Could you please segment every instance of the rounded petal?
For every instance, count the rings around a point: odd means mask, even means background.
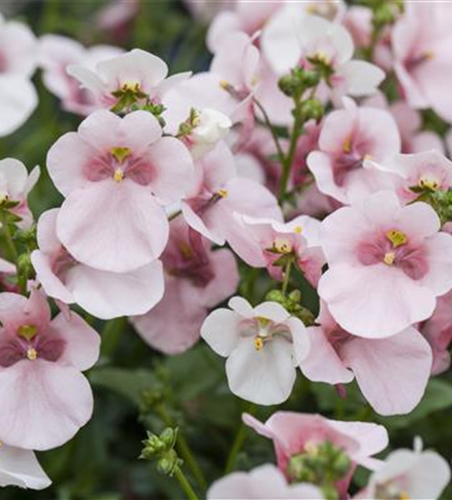
[[[238,314],[244,318],[253,318],[255,315],[254,310],[248,301],[241,297],[237,296],[230,299],[228,303],[229,307]]]
[[[256,306],[254,310],[254,315],[257,317],[262,317],[270,320],[276,323],[283,323],[290,318],[290,314],[281,304],[274,302],[264,302]]]
[[[116,272],[126,272],[135,270],[148,264],[160,256],[168,240],[168,222],[164,210],[158,205],[149,189],[126,179],[118,183],[108,179],[101,182],[93,183],[90,187],[73,192],[62,205],[57,221],[57,234],[62,243],[77,260],[89,266],[102,270]]]
[[[382,264],[362,267],[358,267],[347,264],[339,264],[330,268],[320,279],[318,292],[321,298],[326,302],[333,317],[347,332],[366,338],[383,338],[396,334],[411,325],[429,318],[433,313],[436,303],[435,297],[432,291],[418,282],[412,280],[401,271]]]
[[[23,360],[10,367],[0,370],[0,398],[2,402],[2,412],[0,412],[0,438],[3,442],[6,438],[10,445],[26,449],[45,450],[60,446],[71,439],[76,433],[91,418],[93,407],[93,395],[87,380],[76,368],[38,359],[34,361]]]
[[[237,347],[233,350],[226,362],[226,370],[229,386],[232,392],[243,399],[262,405],[270,405],[279,404],[289,399],[296,377],[294,366],[292,344],[283,339],[274,338],[258,352],[255,348],[254,343],[250,338],[239,339]]]
[[[359,386],[365,397],[376,411],[382,415],[405,414],[411,412],[420,401],[423,395],[430,376],[432,361],[432,352],[428,343],[415,328],[408,328],[402,332],[387,339],[354,339],[346,343],[341,350],[341,356],[345,365],[352,369]]]
[[[242,318],[234,311],[222,308],[211,312],[204,322],[201,328],[201,336],[218,355],[225,357],[229,356],[236,347],[239,340],[239,333],[238,326]]]
[[[53,319],[50,326],[52,331],[65,341],[65,348],[62,355],[57,362],[69,365],[80,371],[84,371],[90,368],[95,364],[99,357],[100,345],[100,337],[98,333],[75,312],[71,312],[70,316],[61,313]]]
[[[445,295],[452,287],[452,236],[444,232],[441,232],[428,239],[425,244],[427,251],[429,268],[427,273],[421,280],[422,284],[428,287],[438,296]]]
[[[346,94],[354,96],[364,96],[374,93],[385,77],[385,73],[377,66],[366,61],[352,60],[341,66],[338,72],[338,75],[345,79]]]

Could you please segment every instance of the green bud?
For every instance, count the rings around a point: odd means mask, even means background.
[[[285,298],[284,294],[279,290],[270,290],[266,295],[265,298],[266,301],[271,301],[276,302],[282,304],[284,304],[286,299]]]
[[[299,113],[304,122],[312,119],[316,121],[320,121],[324,114],[325,110],[323,105],[317,98],[313,98],[302,102],[296,111],[294,112]]]
[[[175,472],[176,468],[182,465],[182,460],[179,459],[177,453],[172,449],[167,452],[158,460],[156,465],[157,469],[160,474],[172,476]]]
[[[301,299],[301,292],[298,290],[293,290],[289,295],[288,299],[289,298],[293,303],[300,303]]]
[[[160,435],[160,440],[164,443],[167,448],[171,448],[175,445],[177,438],[177,429],[178,428],[174,429],[167,427]]]

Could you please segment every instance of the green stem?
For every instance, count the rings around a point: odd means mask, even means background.
[[[17,262],[18,254],[14,243],[12,237],[10,229],[5,217],[1,217],[2,229],[10,258],[16,263]]]
[[[177,437],[176,450],[187,465],[191,471],[194,477],[201,488],[207,489],[208,484],[198,463],[194,456],[186,439],[179,429]],[[163,405],[159,405],[156,410],[162,421],[169,427],[175,427],[176,424],[168,413],[166,409]]]
[[[285,160],[285,155],[283,151],[277,134],[274,129],[267,112],[260,102],[254,97],[254,102],[263,115],[264,121],[271,134],[275,144],[280,162],[283,164]]]
[[[224,473],[227,474],[231,472],[234,468],[238,455],[246,439],[247,427],[242,420],[237,432],[232,446],[227,460]],[[245,408],[245,412],[249,413],[253,413],[255,405],[250,402]]]
[[[181,487],[185,493],[188,499],[189,500],[198,500],[198,499],[193,489],[184,474],[180,468],[181,467],[176,467],[174,474],[175,477],[178,481]]]
[[[284,278],[282,286],[282,291],[283,295],[286,295],[290,279],[291,270],[292,264],[292,258],[289,258],[284,271]]]
[[[282,163],[282,173],[280,181],[279,196],[279,201],[282,202],[286,193],[289,178],[296,150],[297,143],[303,128],[304,122],[297,111],[298,105],[299,107],[299,102],[296,102],[296,106],[295,108],[296,112],[296,116],[292,132],[290,144],[288,153],[286,158]]]

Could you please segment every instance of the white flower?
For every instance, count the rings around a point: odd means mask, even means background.
[[[433,500],[438,498],[451,479],[450,468],[446,460],[434,451],[422,451],[422,441],[416,438],[414,450],[400,449],[389,454],[384,463],[371,477],[363,496],[359,496],[365,498],[377,498],[426,499]]]
[[[273,302],[265,302],[254,308],[243,298],[235,297],[228,302],[231,309],[217,309],[207,317],[201,329],[201,335],[216,353],[227,358],[226,371],[230,388],[233,393],[244,399],[258,404],[269,405],[282,403],[289,397],[296,377],[296,367],[309,354],[309,343],[304,324],[298,319],[290,315],[280,304]]]

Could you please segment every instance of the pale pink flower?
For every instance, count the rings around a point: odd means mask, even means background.
[[[233,500],[288,499],[323,500],[324,497],[320,489],[313,485],[306,483],[302,483],[290,484],[287,480],[282,472],[275,466],[271,464],[265,464],[254,469],[249,472],[235,472],[224,477],[216,481],[212,484],[207,492],[207,500],[214,500],[218,499],[229,500]]]
[[[384,449],[388,444],[388,435],[384,427],[375,423],[349,422],[330,420],[318,414],[308,414],[280,411],[273,414],[264,424],[249,414],[244,414],[242,418],[245,424],[252,428],[260,435],[272,440],[274,445],[278,467],[288,478],[288,467],[291,457],[300,454],[314,452],[317,446],[327,441],[340,448],[346,453],[352,462],[352,467],[346,478],[337,484],[339,492],[345,497],[352,474],[356,466],[360,465],[369,469],[374,470],[380,465],[380,461],[372,457]]]
[[[215,15],[219,12],[233,8],[237,0],[216,0],[214,3],[210,0],[182,0],[194,18],[199,21],[206,23],[210,22]]]
[[[85,48],[78,41],[59,35],[48,34],[40,38],[39,45],[40,56],[38,60],[43,71],[43,81],[47,88],[62,101],[62,105],[65,110],[86,116],[100,107],[94,96],[89,90],[80,87],[80,83],[73,77],[67,73],[67,67],[74,64],[78,64],[93,71],[97,63],[107,60],[122,54],[123,50],[112,46],[102,45]]]
[[[373,168],[390,173],[396,176],[394,187],[402,202],[408,203],[414,200],[419,196],[419,192],[415,192],[410,188],[414,188],[431,192],[439,190],[447,190],[452,187],[452,162],[445,157],[437,150],[429,150],[413,154],[401,154],[388,158],[381,162],[371,162]]]
[[[19,205],[11,209],[11,212],[23,219],[17,224],[23,228],[30,227],[33,221],[33,217],[28,205],[27,199],[28,195],[35,185],[39,178],[40,173],[40,169],[37,165],[29,175],[24,164],[17,159],[7,158],[0,161],[0,198],[2,201],[6,200],[19,202]]]
[[[283,4],[283,2],[274,0],[275,1],[262,2],[259,0],[251,0],[245,1],[237,0],[231,5],[232,9],[223,10],[217,14],[210,25],[206,41],[209,50],[214,53],[218,50],[224,39],[231,34],[243,32],[250,36],[252,36],[261,29]]]
[[[0,293],[0,319],[2,326],[0,333],[0,396],[3,410],[0,414],[0,439],[7,441],[9,445],[27,449],[44,450],[60,446],[72,438],[80,428],[89,421],[93,408],[93,397],[89,383],[81,372],[93,366],[99,355],[100,336],[76,314],[72,313],[69,320],[62,313],[52,320],[50,308],[44,295],[33,288],[30,298],[11,293]]]
[[[236,167],[232,153],[226,145],[220,142],[214,150],[207,154],[196,163],[195,168],[196,183],[193,190],[182,203],[182,212],[188,224],[207,238],[219,245],[223,245],[227,241],[233,249],[248,241],[240,223],[234,215],[236,213],[253,216],[258,215],[281,221],[282,215],[276,199],[263,185],[236,175]]]
[[[27,120],[37,106],[38,100],[35,88],[30,80],[35,70],[37,62],[37,40],[26,24],[14,21],[5,21],[0,13],[0,111],[1,115],[0,124],[0,136],[4,136],[13,132]]]
[[[309,353],[309,344],[305,327],[299,319],[291,316],[280,304],[273,302],[264,302],[254,308],[243,298],[235,297],[229,300],[229,309],[217,309],[208,316],[202,325],[201,336],[217,354],[226,358],[226,372],[230,389],[236,395],[246,400],[262,405],[280,404],[289,398],[296,378],[296,367]]]
[[[163,205],[179,201],[192,182],[193,170],[191,155],[181,141],[171,137],[162,137],[162,130],[156,118],[150,113],[143,111],[135,111],[121,118],[106,110],[100,110],[91,115],[81,123],[77,132],[70,132],[61,137],[50,149],[47,160],[49,173],[58,190],[66,197],[57,218],[57,237],[73,257],[80,262],[100,270],[116,272],[126,272],[139,269],[159,257],[166,244],[168,236],[168,224]]]
[[[96,21],[99,28],[116,41],[124,43],[132,27],[132,22],[136,18],[140,11],[140,0],[111,0],[108,4],[99,11]]]
[[[270,65],[278,75],[287,74],[293,68],[297,66],[310,67],[313,59],[317,59],[321,62],[330,66],[333,72],[329,82],[334,100],[344,95],[359,96],[373,94],[386,75],[380,68],[368,62],[352,59],[354,48],[352,37],[344,27],[319,16],[306,15],[302,8],[298,4],[289,3],[287,7],[279,11],[272,19],[265,28],[262,35],[262,44],[263,52]]]
[[[68,74],[78,80],[82,86],[93,94],[96,103],[103,108],[113,108],[125,93],[134,97],[137,103],[151,102],[158,105],[167,91],[173,86],[188,78],[191,73],[181,73],[167,78],[168,68],[165,62],[156,56],[140,49],[133,49],[132,51],[98,62],[93,70],[82,64],[69,65],[67,69]]]
[[[328,115],[322,126],[319,139],[319,150],[310,153],[307,159],[307,163],[315,178],[319,191],[345,204],[360,198],[366,197],[368,194],[384,187],[390,188],[393,184],[385,177],[391,177],[365,164],[365,159],[372,159],[382,163],[385,158],[400,152],[401,143],[397,125],[389,112],[371,107],[359,107],[350,99],[344,99],[345,108],[334,111]]]
[[[452,236],[440,231],[440,221],[435,211],[428,204],[417,202],[403,207],[394,192],[382,191],[357,204],[339,209],[324,220],[320,233],[320,240],[329,268],[320,280],[318,292],[341,327],[350,333],[367,338],[384,338],[400,332],[410,326],[431,316],[436,304],[436,297],[443,295],[452,288]]]
[[[425,499],[434,500],[439,498],[451,479],[450,465],[444,458],[434,451],[422,451],[422,443],[418,437],[415,441],[415,447],[414,451],[407,449],[397,449],[389,454],[381,468],[373,473],[365,490],[356,497],[361,499],[376,498]]]
[[[217,305],[235,293],[239,283],[237,264],[231,251],[226,249],[212,251],[210,242],[187,226],[183,218],[179,216],[171,222],[169,242],[162,256],[165,272],[165,291],[162,301],[149,313],[131,318],[133,324],[140,335],[150,346],[167,354],[176,354],[187,350],[199,340],[201,327],[210,309]]]
[[[31,255],[31,259],[37,278],[47,295],[67,304],[77,303],[92,315],[102,319],[108,319],[135,314],[144,314],[154,307],[162,298],[164,289],[163,268],[161,262],[157,260],[139,269],[124,273],[116,273],[98,270],[77,262],[67,251],[61,243],[56,233],[56,226],[59,209],[53,209],[42,214],[38,222],[37,235],[39,250],[35,250]]]
[[[426,3],[422,2],[407,2],[404,14],[394,27],[392,31],[392,46],[394,54],[394,69],[406,99],[410,106],[420,109],[432,108],[445,120],[452,121],[452,100],[450,92],[450,73],[452,69],[452,58],[449,48],[452,41],[450,26],[452,19],[452,5],[447,2]]]
[[[280,258],[292,256],[295,264],[313,286],[317,286],[325,260],[318,239],[318,233],[321,222],[308,216],[299,216],[287,223],[261,218],[242,216],[237,216],[242,224],[245,237],[245,244],[238,245],[234,249],[238,256],[244,260],[247,264],[253,267],[266,267],[273,279],[283,280],[283,267],[275,265]]]
[[[420,326],[420,330],[430,344],[433,355],[432,375],[436,375],[444,372],[449,369],[451,362],[451,357],[449,349],[452,339],[452,292],[449,292],[445,295],[438,298],[436,309],[431,317],[424,323]]]
[[[384,415],[405,414],[411,412],[421,399],[430,376],[432,361],[432,351],[429,345],[419,332],[411,327],[391,337],[382,339],[371,339],[356,337],[342,329],[333,319],[326,306],[322,303],[319,317],[317,318],[316,325],[307,329],[311,344],[310,354],[299,366],[306,377],[315,382],[323,382],[331,384],[347,384],[355,378],[363,394],[377,413]]]
[[[35,455],[32,451],[22,449],[9,446],[4,443],[0,443],[0,487],[15,486],[37,490],[41,490],[46,488],[51,485],[51,481],[41,467]]]

